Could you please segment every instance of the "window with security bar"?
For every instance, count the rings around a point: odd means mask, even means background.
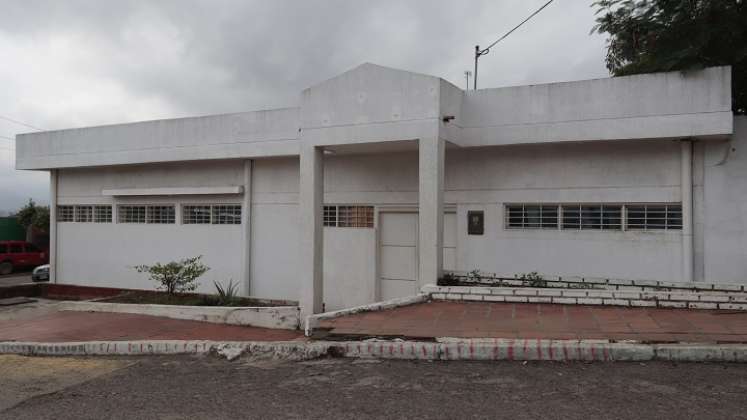
[[[96,223],[112,223],[112,206],[108,205],[95,205],[94,208],[93,221]]]
[[[548,204],[542,203],[505,204],[505,228],[510,229],[546,229],[615,231],[628,230],[682,230],[682,207],[680,203],[662,204],[600,204],[578,203]]]
[[[562,205],[562,229],[571,230],[622,230],[622,205],[594,204]]]
[[[241,205],[212,205],[212,224],[241,224]]]
[[[74,206],[70,205],[61,205],[57,207],[57,216],[56,218],[58,222],[74,222]]]
[[[534,229],[557,229],[558,225],[558,205],[532,204],[511,204],[506,206],[505,210],[505,225],[509,228]]]
[[[147,207],[147,223],[152,224],[175,224],[175,205],[151,205]]]
[[[118,223],[146,223],[146,205],[119,205],[117,211],[118,218],[117,216]]]
[[[324,206],[323,219],[323,225],[331,227],[366,228],[374,228],[374,206],[340,205],[336,206]]]
[[[87,205],[75,205],[75,221],[84,223],[88,222],[92,222],[93,218],[93,206]]]
[[[626,210],[627,228],[631,230],[682,230],[682,208],[681,204],[643,204],[641,205],[630,205],[626,206]]]
[[[182,208],[182,224],[211,224],[211,215],[212,211],[210,205],[183,205]]]

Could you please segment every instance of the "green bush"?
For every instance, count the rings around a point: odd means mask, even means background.
[[[517,275],[516,277],[520,280],[527,282],[530,287],[547,287],[547,282],[542,275],[535,271],[531,272]]]
[[[238,287],[238,283],[234,284],[232,278],[225,288],[222,284],[215,281],[213,282],[217,292],[218,298],[217,304],[220,306],[229,306],[233,305],[236,299],[237,295]]]
[[[193,291],[199,286],[197,279],[210,269],[207,265],[202,264],[200,256],[170,262],[165,264],[157,263],[153,265],[140,265],[133,267],[138,273],[148,273],[152,281],[158,283],[157,289],[164,290],[171,295]]]

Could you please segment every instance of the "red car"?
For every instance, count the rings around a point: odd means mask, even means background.
[[[11,274],[15,269],[22,268],[29,268],[34,267],[48,263],[48,253],[34,245],[24,241],[0,241],[0,275]]]

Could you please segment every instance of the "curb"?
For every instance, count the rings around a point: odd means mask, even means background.
[[[314,329],[318,326],[320,321],[366,312],[386,310],[428,301],[430,295],[426,293],[419,293],[415,295],[397,298],[355,307],[312,315],[306,317],[304,331],[307,337],[311,336]]]
[[[156,340],[128,341],[100,341],[53,343],[21,342],[0,342],[0,354],[14,354],[32,356],[121,356],[199,354],[216,354],[229,360],[244,356],[260,356],[296,361],[313,359],[326,356],[375,359],[465,361],[572,361],[605,362],[621,361],[732,362],[747,363],[747,344],[645,344],[629,342],[611,343],[605,340],[481,339],[462,339],[444,338],[433,342],[393,340],[374,340],[341,342],[319,341],[295,341],[273,342]]]

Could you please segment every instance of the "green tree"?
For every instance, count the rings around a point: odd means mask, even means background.
[[[28,203],[17,212],[16,215],[18,222],[27,230],[30,225],[45,232],[49,232],[50,217],[49,212],[49,207],[45,206],[37,206],[33,199],[29,199]]]
[[[609,70],[615,76],[643,73],[680,70],[684,71],[713,66],[732,65],[732,106],[734,113],[747,114],[747,4],[747,0],[599,0],[591,4],[597,8],[597,24],[591,31],[608,34],[606,63]]]

